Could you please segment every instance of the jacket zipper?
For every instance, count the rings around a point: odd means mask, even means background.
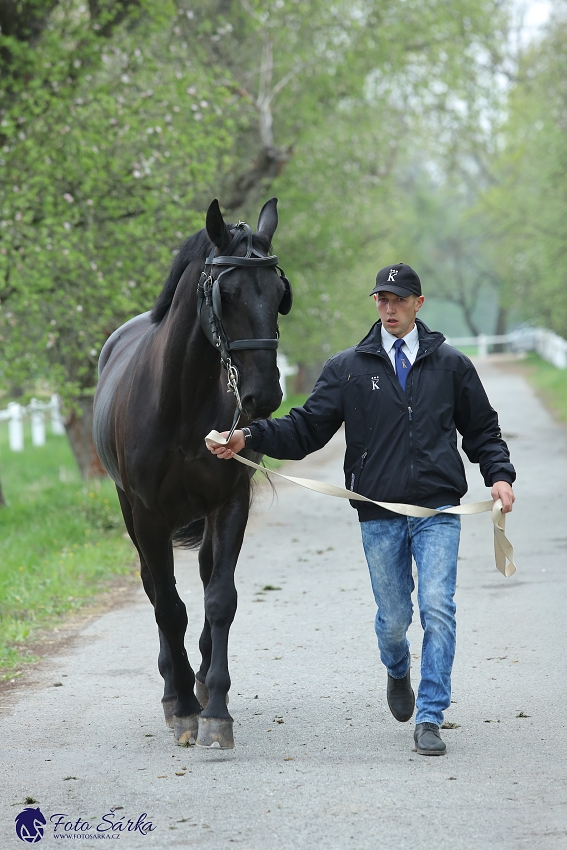
[[[414,482],[414,458],[413,435],[413,410],[411,405],[413,401],[413,384],[414,374],[410,373],[409,380],[410,380],[408,404],[409,439],[410,476],[410,491],[412,495],[411,497],[414,498],[415,489]]]

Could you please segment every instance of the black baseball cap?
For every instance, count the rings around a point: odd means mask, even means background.
[[[408,265],[403,263],[399,263],[384,268],[379,271],[376,278],[376,284],[370,295],[383,291],[391,292],[402,297],[406,297],[413,294],[421,297],[421,283],[418,274]]]

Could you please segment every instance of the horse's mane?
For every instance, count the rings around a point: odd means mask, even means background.
[[[159,323],[163,319],[172,303],[177,286],[185,270],[189,264],[195,261],[202,267],[213,245],[207,233],[206,229],[202,229],[185,240],[175,257],[168,276],[151,312],[151,319],[153,323]],[[254,241],[260,244],[261,248],[268,254],[270,248],[269,241],[258,232],[254,237]],[[227,223],[227,227],[231,230],[236,226]]]
[[[199,260],[202,266],[211,248],[212,244],[207,233],[206,229],[202,229],[191,236],[184,242],[176,255],[165,283],[156,301],[151,313],[151,319],[153,323],[158,323],[163,319],[171,305],[179,281],[188,265],[192,262]]]

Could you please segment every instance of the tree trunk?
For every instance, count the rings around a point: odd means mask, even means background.
[[[504,335],[506,332],[508,308],[500,304],[498,312],[495,330],[495,335]],[[492,353],[502,353],[505,349],[505,343],[495,343],[492,348]]]
[[[321,373],[324,363],[307,364],[299,362],[298,366],[298,370],[295,377],[294,386],[294,392],[297,394],[310,394],[317,380]]]
[[[3,494],[1,482],[0,480],[0,508],[3,507],[5,507],[5,500]]]
[[[292,152],[291,148],[283,149],[272,147],[262,149],[250,167],[234,179],[230,188],[227,192],[228,197],[223,199],[223,205],[228,213],[241,209],[262,190],[267,191],[272,181],[278,176],[289,159]]]
[[[93,414],[93,396],[82,396],[75,400],[75,406],[79,408],[80,414],[74,411],[65,423],[66,432],[74,455],[83,479],[101,478],[106,476],[106,472],[96,453],[92,436]]]

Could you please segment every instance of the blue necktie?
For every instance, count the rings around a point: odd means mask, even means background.
[[[407,378],[411,365],[406,355],[401,350],[404,343],[404,339],[397,339],[394,344],[395,352],[395,363],[396,373],[403,391],[405,392]]]

